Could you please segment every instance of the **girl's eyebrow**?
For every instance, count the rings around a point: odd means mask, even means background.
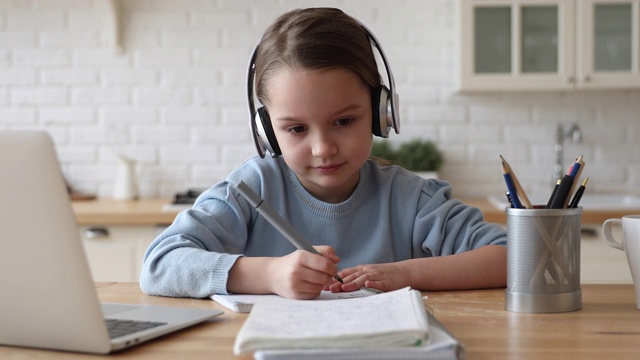
[[[342,108],[335,112],[333,116],[338,116],[338,115],[348,111],[355,110],[362,108],[364,105],[354,103],[346,106]],[[279,117],[274,120],[282,121],[286,121],[295,122],[300,121],[298,118],[290,116],[286,116],[282,117]]]

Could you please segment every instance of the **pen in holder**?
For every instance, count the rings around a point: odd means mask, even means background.
[[[507,284],[505,302],[505,309],[513,312],[544,313],[564,312],[578,310],[583,306],[580,285],[580,237],[582,208],[546,209],[537,207],[533,209],[506,208],[508,241],[507,254]]]

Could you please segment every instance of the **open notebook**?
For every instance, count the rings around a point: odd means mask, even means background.
[[[295,300],[278,297],[265,297],[258,300],[237,336],[233,350],[237,354],[260,350],[285,349],[301,349],[354,348],[365,349],[394,347],[415,346],[423,344],[428,336],[428,324],[425,310],[420,292],[407,288],[362,298],[330,300]]]
[[[280,297],[276,295],[263,295],[241,294],[231,294],[225,295],[216,294],[211,295],[211,299],[219,303],[227,308],[236,312],[245,313],[250,312],[253,306],[259,299],[267,297]],[[348,292],[333,293],[329,291],[322,291],[320,295],[315,300],[326,300],[349,299],[363,297],[382,293],[381,291],[374,289],[364,287],[356,291]]]
[[[114,304],[99,304],[96,292],[77,227],[75,218],[52,140],[44,131],[0,131],[0,290],[0,344],[93,353],[107,353],[125,348],[218,316],[223,312],[202,309]],[[143,330],[129,333],[130,327],[138,324]],[[117,327],[125,321],[128,325]]]

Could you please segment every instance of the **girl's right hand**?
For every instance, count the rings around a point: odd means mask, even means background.
[[[266,271],[270,272],[267,276],[270,280],[270,286],[274,293],[287,298],[300,299],[312,299],[317,297],[323,289],[334,281],[332,277],[338,273],[337,264],[340,260],[335,254],[333,248],[326,246],[319,246],[315,248],[322,254],[322,256],[303,250],[298,250],[285,256],[273,259],[272,263]]]

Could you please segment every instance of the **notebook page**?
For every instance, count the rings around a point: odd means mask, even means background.
[[[361,298],[338,300],[316,300],[312,301],[296,300],[272,297],[259,299],[236,339],[236,353],[263,348],[307,348],[323,344],[335,347],[358,346],[372,347],[392,344],[400,339],[401,345],[412,345],[426,339],[427,329],[426,315],[420,293],[409,288]],[[248,344],[247,348],[243,348],[243,344]]]
[[[253,305],[259,299],[265,297],[277,297],[277,295],[264,295],[242,294],[229,294],[225,295],[215,294],[210,296],[210,298],[231,310],[238,312],[250,312]],[[318,297],[313,300],[323,300],[346,299],[375,295],[381,293],[380,291],[364,287],[356,291],[348,292],[341,292],[333,293],[329,291],[322,291]]]

